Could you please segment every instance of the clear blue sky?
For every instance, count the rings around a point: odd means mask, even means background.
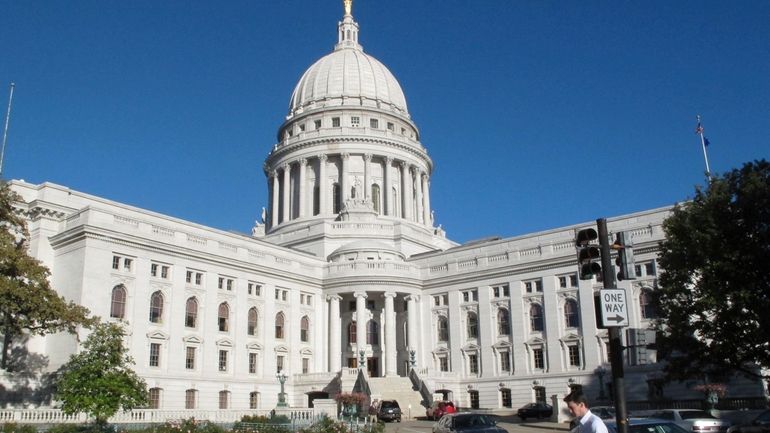
[[[432,179],[432,206],[449,237],[460,242],[492,235],[511,236],[669,205],[692,196],[695,184],[703,184],[704,160],[695,130],[695,114],[703,115],[712,171],[723,172],[754,159],[770,157],[770,1],[683,1],[355,0],[353,14],[360,25],[363,48],[388,66],[403,86],[411,115],[436,166]],[[0,101],[4,115],[10,81],[17,83],[3,177],[38,183],[48,181],[102,197],[222,229],[248,232],[266,204],[267,184],[261,167],[286,112],[291,91],[305,69],[334,47],[342,0],[214,1],[151,0],[35,1],[0,0]]]

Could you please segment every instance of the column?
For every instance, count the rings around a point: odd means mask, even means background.
[[[383,169],[384,175],[384,190],[383,194],[384,198],[385,212],[382,214],[389,216],[394,216],[393,208],[392,191],[392,177],[391,168],[393,161],[393,157],[387,157],[385,160]]]
[[[329,352],[329,371],[335,373],[341,370],[341,355],[342,351],[341,346],[342,332],[341,327],[340,304],[341,297],[337,295],[326,296],[329,302],[329,344],[328,348]]]
[[[397,359],[396,336],[396,317],[394,307],[394,298],[396,297],[396,293],[392,292],[387,292],[384,294],[385,302],[385,351],[384,358],[385,364],[385,376],[397,376]]]
[[[422,184],[421,180],[422,174],[421,170],[416,167],[414,167],[416,196],[416,206],[414,218],[415,222],[425,222],[423,218],[423,195]]]
[[[411,210],[412,192],[412,185],[409,165],[405,162],[400,162],[402,178],[402,195],[401,193],[402,201],[402,216],[404,219],[411,220],[412,218]]]
[[[270,174],[272,182],[272,201],[271,206],[272,206],[270,222],[271,224],[271,228],[276,226],[280,223],[279,216],[280,188],[279,184],[278,171],[273,169]]]
[[[432,228],[433,226],[432,216],[430,206],[429,183],[428,176],[427,172],[422,174],[423,203],[424,222],[427,227]]]
[[[358,352],[361,350],[366,350],[366,325],[367,319],[366,300],[367,296],[366,292],[357,292],[353,294],[356,299],[356,328],[357,338],[356,357],[360,360]]]
[[[350,155],[347,153],[341,154],[341,172],[339,184],[340,186],[340,196],[341,198],[340,209],[344,208],[345,203],[349,197],[348,174],[349,166],[348,168]]]
[[[291,186],[290,183],[290,175],[291,167],[290,163],[285,163],[283,166],[283,185],[282,208],[283,212],[281,222],[285,222],[291,220],[290,191]]]
[[[410,295],[405,298],[407,302],[407,328],[408,350],[417,350],[419,344],[418,340],[417,317],[418,313],[417,308],[417,301],[419,301],[419,296],[415,295]]]
[[[372,199],[371,194],[371,167],[372,154],[365,154],[364,157],[364,191],[363,197],[370,200]]]
[[[319,188],[319,214],[323,215],[328,213],[327,200],[328,193],[327,189],[327,185],[326,166],[328,158],[326,154],[322,154],[318,156],[319,162],[319,166],[317,183]]]
[[[298,202],[299,210],[299,218],[307,216],[307,212],[306,205],[307,201],[306,194],[306,177],[307,159],[303,158],[299,160],[299,204]]]

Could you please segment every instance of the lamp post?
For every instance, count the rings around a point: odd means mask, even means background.
[[[281,386],[279,395],[278,396],[278,401],[277,408],[287,408],[288,406],[286,402],[286,394],[284,391],[284,385],[288,377],[284,371],[280,371],[280,372],[276,374],[276,379],[277,378]]]
[[[602,366],[601,365],[595,369],[595,372],[598,378],[599,382],[599,394],[598,399],[601,400],[607,399],[606,398],[604,390],[604,384],[603,380],[606,373],[606,369]]]

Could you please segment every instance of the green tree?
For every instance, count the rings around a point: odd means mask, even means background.
[[[43,335],[63,331],[74,333],[79,325],[91,325],[87,309],[72,302],[67,302],[52,289],[48,280],[49,271],[42,263],[28,255],[28,243],[29,235],[24,219],[14,211],[13,202],[21,202],[21,198],[11,190],[7,183],[0,183],[0,331],[3,335],[2,357],[0,361],[0,368],[8,368],[8,352],[15,339],[26,333],[37,335]]]
[[[126,334],[122,325],[114,323],[101,323],[93,327],[92,332],[83,344],[82,351],[72,356],[62,369],[62,374],[57,384],[56,396],[62,403],[61,410],[67,414],[86,413],[95,419],[97,424],[105,424],[108,418],[116,413],[119,409],[128,410],[145,405],[147,401],[147,391],[145,382],[130,368],[134,363],[122,341]]]
[[[770,163],[762,160],[744,164],[744,166],[712,179],[705,189],[696,188],[694,200],[674,207],[672,215],[662,224],[667,237],[661,244],[660,264],[664,271],[660,277],[657,298],[661,336],[658,343],[662,352],[669,353],[667,370],[669,378],[682,380],[688,378],[721,375],[732,372],[741,372],[770,382],[770,376],[763,376],[757,367],[770,370]]]

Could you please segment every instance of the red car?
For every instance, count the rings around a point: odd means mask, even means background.
[[[447,401],[434,401],[431,405],[426,411],[427,418],[435,421],[439,419],[446,413],[446,409]]]

